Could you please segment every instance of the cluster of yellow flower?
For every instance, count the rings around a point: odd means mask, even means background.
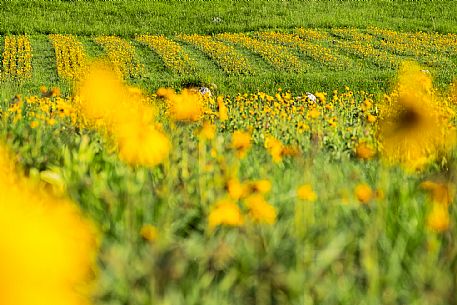
[[[350,145],[355,147],[358,142],[362,140],[374,144],[374,129],[372,125],[376,122],[377,108],[372,104],[373,96],[363,91],[356,98],[350,88],[342,92],[334,91],[331,97],[327,98],[326,93],[316,92],[317,102],[310,100],[306,97],[294,97],[288,92],[280,91],[273,96],[260,92],[253,94],[240,94],[234,97],[219,97],[218,99],[228,110],[229,119],[225,124],[227,128],[251,130],[258,134],[262,138],[267,140],[265,144],[274,160],[280,160],[282,156],[291,156],[296,155],[298,151],[293,142],[286,145],[273,138],[281,139],[281,134],[294,134],[299,135],[294,140],[298,139],[304,134],[315,138],[317,144],[321,145],[321,138],[324,133],[330,135],[340,134]],[[347,114],[347,119],[343,116]]]
[[[210,230],[214,230],[218,225],[235,226],[239,226],[243,225],[248,221],[255,223],[272,224],[276,223],[277,213],[276,208],[265,200],[265,195],[269,193],[271,189],[271,182],[267,180],[246,181],[240,182],[238,178],[231,178],[226,183],[227,196],[217,201],[213,206],[208,217],[208,225]]]
[[[182,74],[194,71],[196,64],[194,60],[189,57],[189,56],[180,45],[162,35],[142,35],[135,38],[140,42],[145,44],[151,48],[160,56],[163,61],[165,66],[172,71],[177,72]]]
[[[313,29],[307,28],[300,28],[296,30],[296,32],[299,36],[301,38],[304,40],[311,42],[318,42],[331,41],[331,37],[327,32],[320,30]]]
[[[76,80],[80,78],[84,72],[85,68],[86,68],[87,60],[83,45],[74,35],[68,35],[52,34],[48,36],[52,42],[54,49],[56,58],[57,72],[60,77],[69,80]]]
[[[168,103],[168,115],[173,119],[177,121],[187,121],[191,122],[199,121],[202,117],[205,111],[205,98],[200,94],[189,89],[185,89],[179,94],[177,94],[171,89],[160,88],[156,94],[158,97],[162,97],[166,99]]]
[[[255,53],[259,54],[264,60],[277,69],[287,71],[302,72],[307,69],[307,65],[300,61],[298,57],[290,52],[285,46],[272,44],[268,42],[252,38],[245,34],[241,33],[224,33],[216,35],[218,39],[230,42],[235,44],[239,44]]]
[[[4,40],[4,50],[2,56],[2,64],[3,68],[0,72],[0,79],[9,79],[21,81],[32,78],[32,50],[30,42],[28,36],[22,35],[18,36],[6,36]]]
[[[108,59],[114,67],[115,71],[120,75],[124,77],[129,77],[134,78],[138,77],[142,74],[144,70],[144,66],[137,60],[136,55],[135,49],[131,42],[129,42],[121,38],[114,36],[103,36],[95,38],[95,41],[102,46],[106,53]]]
[[[0,147],[0,298],[0,304],[12,304],[23,305],[34,304],[41,305],[48,304],[52,305],[63,304],[89,304],[93,278],[95,274],[95,258],[98,241],[95,228],[91,223],[84,219],[75,204],[48,192],[39,184],[26,178],[17,172],[15,166],[9,153],[4,148]]]
[[[155,110],[147,105],[148,100],[139,89],[127,86],[122,81],[119,76],[104,64],[96,63],[90,67],[86,77],[80,86],[77,99],[83,115],[95,125],[108,131],[114,138],[118,146],[120,157],[127,162],[134,165],[154,166],[164,161],[167,157],[171,148],[170,142],[167,136],[160,130],[160,126],[154,123]]]
[[[334,29],[330,32],[341,39],[335,41],[338,48],[348,53],[353,54],[369,62],[373,62],[377,66],[385,68],[396,68],[400,63],[399,58],[384,50],[380,50],[374,46],[375,39],[371,34],[363,33],[355,29]]]
[[[380,39],[379,44],[380,48],[397,55],[414,57],[417,60],[424,63],[428,66],[440,66],[454,64],[450,60],[442,55],[445,54],[452,55],[456,51],[457,43],[456,35],[441,35],[434,33],[421,33],[423,32],[413,33],[398,32],[390,30],[375,28],[370,28],[369,32],[376,36]]]
[[[342,70],[347,69],[353,65],[353,61],[349,58],[335,52],[331,49],[302,39],[296,34],[290,34],[275,32],[260,32],[255,34],[260,40],[270,41],[284,45],[293,48],[297,48],[302,53],[313,60],[333,70]]]
[[[42,87],[42,96],[32,96],[24,99],[20,96],[16,97],[15,102],[10,104],[7,110],[4,114],[4,118],[10,120],[13,124],[25,118],[26,118],[32,128],[45,125],[49,126],[53,126],[63,120],[69,119],[71,124],[78,126],[83,126],[83,123],[78,115],[78,111],[74,107],[71,99],[67,99],[59,97],[59,88],[53,88],[48,91],[46,87]]]
[[[246,58],[238,51],[234,47],[215,40],[211,37],[194,34],[192,35],[178,35],[177,38],[182,41],[190,43],[194,45],[204,52],[217,63],[218,66],[228,74],[252,74],[252,67]]]

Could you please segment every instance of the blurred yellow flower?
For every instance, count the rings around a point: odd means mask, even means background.
[[[235,178],[231,178],[227,183],[227,190],[229,194],[232,199],[237,200],[239,199],[246,193],[246,189],[245,185],[241,184],[239,180]]]
[[[119,147],[119,154],[121,158],[128,163],[133,164],[149,166],[153,167],[162,162],[168,155],[171,148],[171,144],[167,136],[150,125],[146,125],[131,123],[133,124],[120,124],[116,130],[115,134]]]
[[[298,197],[303,200],[313,202],[317,200],[317,195],[310,184],[304,184],[298,188],[297,193]]]
[[[249,210],[249,214],[253,221],[260,223],[273,224],[276,222],[277,214],[276,209],[271,205],[265,201],[263,195],[259,194],[253,194],[245,199],[246,205]]]
[[[145,104],[146,99],[138,89],[125,85],[116,73],[107,66],[100,63],[95,63],[89,69],[80,85],[79,90],[81,109],[84,115],[96,125],[100,125],[106,127],[116,140],[119,147],[120,157],[127,162],[134,165],[154,166],[162,162],[168,155],[171,148],[171,144],[167,136],[156,129],[153,120],[154,110]]]
[[[432,202],[441,204],[447,206],[453,201],[454,195],[454,190],[452,186],[452,185],[430,181],[425,181],[420,184],[421,188],[429,192],[432,200]]]
[[[386,161],[393,163],[399,163],[409,170],[419,170],[432,161],[441,153],[453,147],[455,140],[455,132],[448,128],[449,112],[443,101],[439,100],[434,93],[430,76],[422,71],[416,63],[406,63],[401,67],[397,91],[393,92],[381,107],[379,137],[381,150]]]
[[[203,114],[203,97],[197,92],[188,89],[184,89],[180,94],[175,93],[173,90],[160,88],[157,92],[157,96],[165,97],[168,101],[169,112],[171,117],[172,118],[177,121],[183,121],[194,122],[200,120]]]
[[[282,143],[271,135],[267,135],[265,141],[264,145],[270,154],[274,162],[279,163],[282,159],[282,155],[283,147],[284,147]]]
[[[38,187],[29,183],[25,178],[15,173],[14,165],[10,162],[6,152],[0,147],[0,292],[0,304],[17,305],[59,305],[63,304],[80,305],[90,305],[91,282],[94,278],[95,259],[97,244],[96,232],[91,223],[85,220],[80,212],[73,203],[65,199],[57,198]]]
[[[373,198],[374,194],[372,189],[368,184],[362,183],[364,184],[358,184],[355,189],[355,194],[360,203],[364,204],[368,204]]]
[[[447,206],[439,203],[433,203],[431,211],[428,213],[427,220],[427,226],[432,230],[436,232],[442,232],[446,231],[449,227],[450,223],[450,219],[449,215],[448,208]]]
[[[206,140],[212,140],[215,136],[216,131],[216,127],[215,125],[208,122],[205,122],[202,127],[199,134],[201,139]]]
[[[369,145],[365,142],[359,142],[356,148],[356,149],[355,153],[357,158],[361,159],[366,160],[372,159],[375,155],[376,153],[374,149]]]
[[[150,241],[154,241],[157,239],[158,235],[158,231],[156,227],[152,225],[148,224],[144,224],[141,229],[140,234],[144,239]]]
[[[232,136],[232,141],[231,145],[233,149],[235,149],[239,158],[243,158],[245,156],[251,145],[251,134],[246,132],[240,131],[235,131]]]
[[[253,192],[257,192],[263,194],[265,194],[271,191],[272,185],[270,181],[266,179],[264,179],[260,180],[252,181],[250,184],[250,188]]]
[[[227,199],[224,199],[217,202],[214,207],[211,211],[208,218],[208,225],[210,230],[213,230],[216,226],[220,225],[235,226],[240,226],[244,224],[244,220],[239,208],[237,204]]]
[[[224,122],[225,121],[228,119],[228,110],[223,100],[223,96],[222,98],[221,96],[217,98],[218,107],[219,111],[219,117],[220,121]]]

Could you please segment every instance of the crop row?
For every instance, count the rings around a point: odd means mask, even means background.
[[[403,59],[412,58],[427,66],[443,66],[452,67],[456,65],[450,60],[457,52],[457,34],[415,33],[404,33],[374,28],[366,30],[350,29],[335,29],[327,31],[301,28],[291,33],[269,32],[255,32],[251,34],[234,33],[223,33],[212,36],[206,35],[178,35],[174,37],[151,35],[142,35],[135,37],[136,41],[158,54],[166,68],[175,73],[181,74],[192,73],[197,70],[197,58],[185,50],[183,44],[199,50],[227,74],[254,74],[256,70],[246,53],[256,54],[274,69],[289,72],[302,72],[314,67],[319,70],[320,66],[330,70],[345,70],[349,68],[374,65],[380,68],[395,69]],[[88,61],[84,46],[76,36],[54,34],[49,36],[55,52],[57,72],[60,78],[70,80],[78,79]],[[101,36],[93,40],[104,49],[106,58],[123,77],[135,78],[143,76],[145,68],[138,56],[133,42],[116,36]],[[31,77],[32,65],[32,53],[30,41],[27,36],[5,36],[4,41],[4,50],[2,56],[2,79],[12,79],[23,80]]]
[[[4,40],[4,50],[2,56],[2,68],[0,71],[0,79],[10,79],[17,80],[21,81],[32,77],[32,50],[29,38],[23,35],[18,36],[6,36]]]

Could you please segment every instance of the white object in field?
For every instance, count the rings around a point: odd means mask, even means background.
[[[206,96],[204,95],[209,95],[211,97],[212,95],[210,89],[206,87],[200,87],[199,91],[201,95]]]
[[[307,92],[305,93],[309,100],[311,100],[313,102],[317,102],[317,99],[315,95],[309,92]]]

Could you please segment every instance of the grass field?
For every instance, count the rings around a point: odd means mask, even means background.
[[[457,165],[456,135],[457,125],[457,3],[450,1],[74,1],[0,1],[0,305],[196,304],[457,304],[457,211],[454,203]],[[210,87],[211,95],[194,92],[200,86]]]

